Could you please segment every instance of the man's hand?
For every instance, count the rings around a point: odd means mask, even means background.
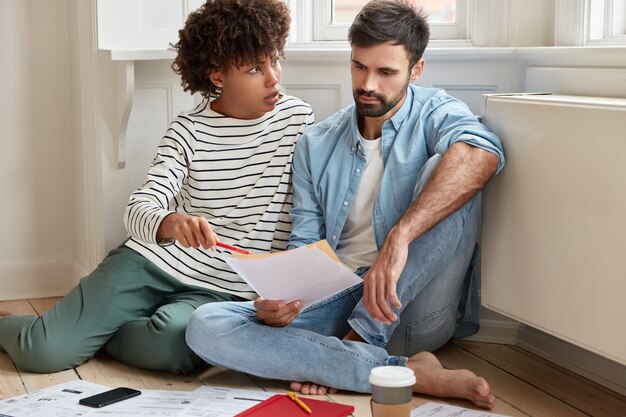
[[[175,212],[166,216],[161,223],[157,232],[157,239],[173,238],[186,248],[192,247],[197,248],[201,246],[205,249],[211,249],[215,250],[215,246],[218,239],[217,235],[212,231],[207,220],[203,217],[197,217]]]
[[[391,230],[374,263],[364,278],[364,288],[363,299],[364,305],[373,319],[379,321],[389,324],[397,320],[397,316],[392,309],[392,306],[398,308],[402,307],[401,303],[397,296],[396,286],[400,276],[406,264],[408,255],[408,243],[405,238]]]
[[[256,316],[266,324],[275,327],[282,327],[287,325],[293,321],[298,315],[303,305],[302,301],[298,300],[287,303],[282,300],[267,300],[259,296],[254,302],[254,305],[256,309]]]

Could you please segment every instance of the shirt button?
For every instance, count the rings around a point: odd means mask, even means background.
[[[360,173],[361,171],[358,167],[356,170],[356,173]]]
[[[344,201],[343,204],[345,206],[349,205],[348,204],[348,201]]]
[[[338,239],[337,238],[336,235],[333,235],[332,238],[334,240]]]
[[[351,146],[351,151],[352,153],[355,152],[356,148],[353,146],[352,148]]]

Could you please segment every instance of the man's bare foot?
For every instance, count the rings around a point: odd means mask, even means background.
[[[337,389],[307,382],[302,383],[300,382],[291,382],[290,387],[291,390],[306,395],[323,395],[327,393],[332,394],[339,392]]]
[[[471,401],[477,406],[490,409],[495,405],[496,398],[491,392],[490,386],[485,379],[476,375],[472,372],[464,369],[456,370],[451,370],[445,369],[434,355],[428,352],[422,352],[410,357],[406,365],[414,371],[417,381],[413,388],[414,392],[440,397],[450,397],[467,399]]]

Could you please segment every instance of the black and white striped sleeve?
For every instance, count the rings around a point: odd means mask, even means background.
[[[156,243],[156,237],[157,231],[163,219],[172,212],[170,208],[170,203],[180,191],[182,185],[188,174],[188,167],[193,159],[195,136],[194,123],[186,117],[181,115],[173,121],[157,148],[157,154],[153,160],[145,184],[131,195],[124,216],[124,221],[128,234],[132,237],[148,243]]]

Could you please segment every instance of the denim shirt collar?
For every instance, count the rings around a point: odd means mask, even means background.
[[[413,100],[413,92],[411,88],[407,87],[407,90],[404,102],[401,107],[390,119],[391,123],[397,132],[398,131],[406,118],[410,113],[411,108]]]

